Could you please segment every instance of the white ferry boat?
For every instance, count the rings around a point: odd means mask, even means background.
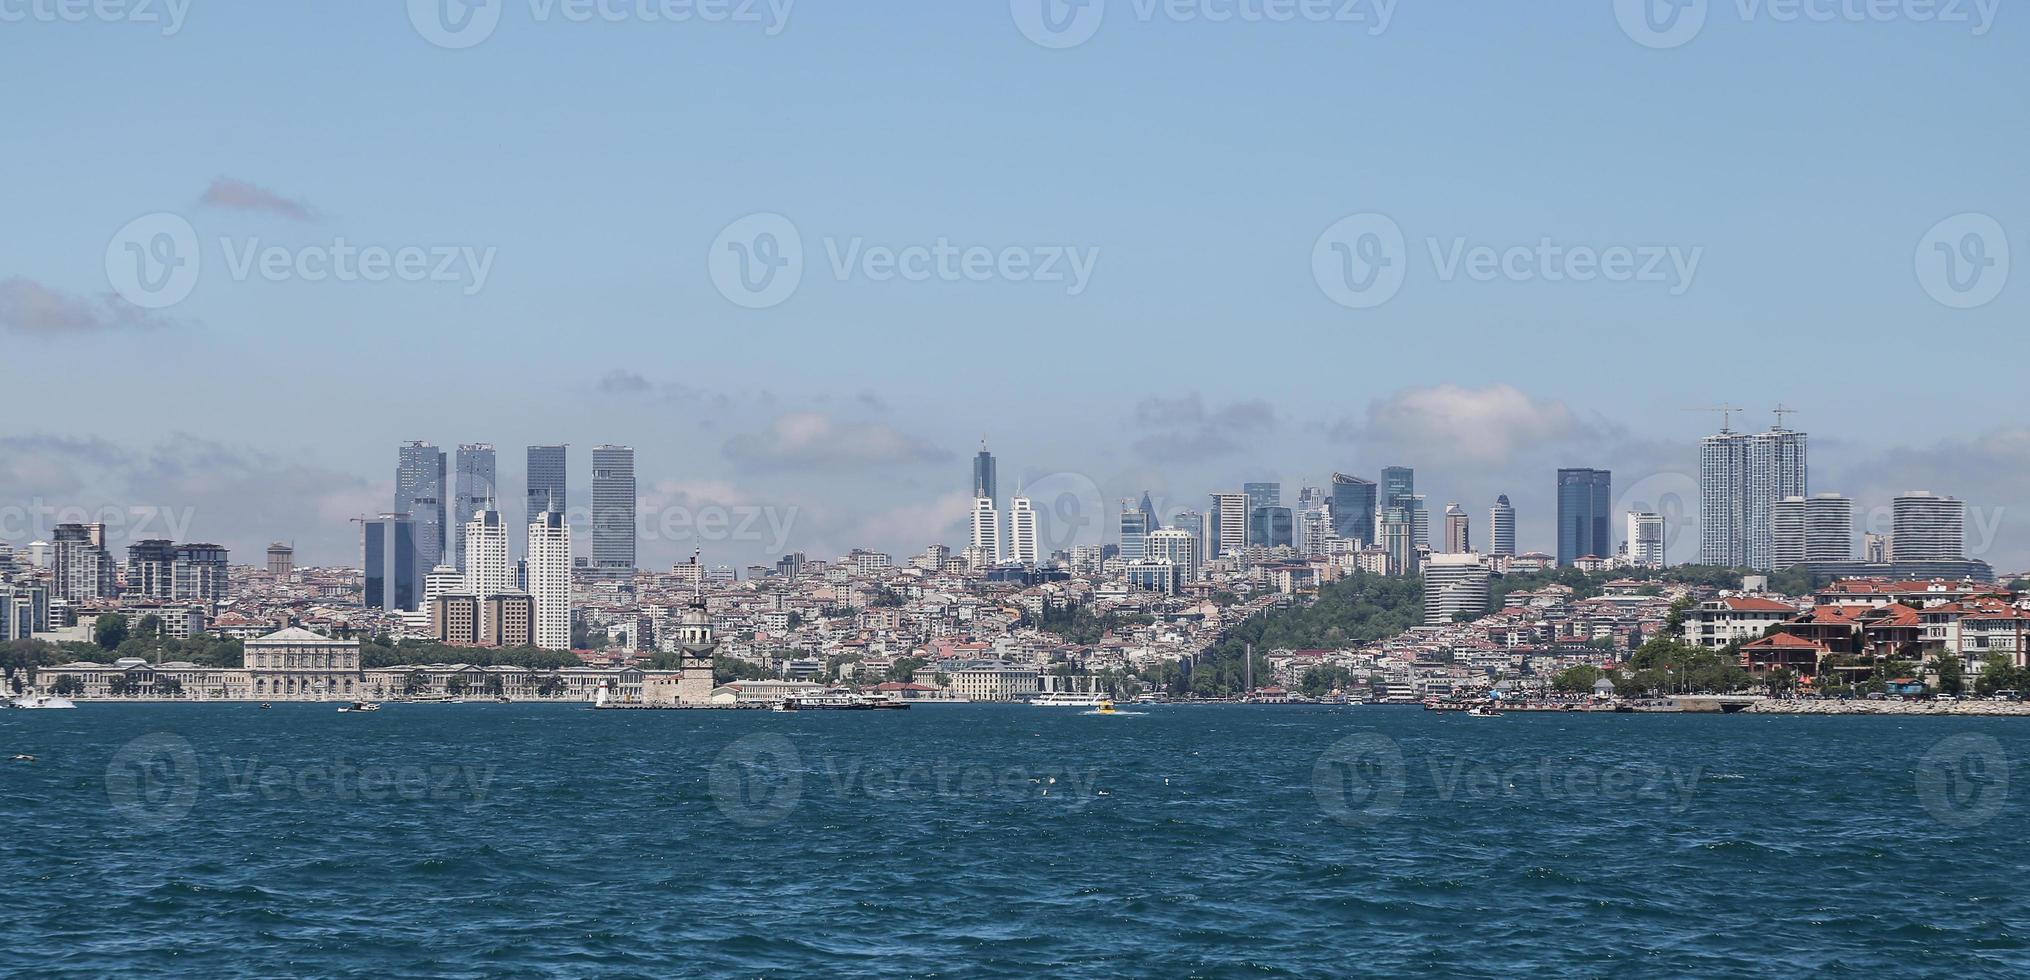
[[[1030,700],[1031,706],[1050,707],[1096,708],[1104,704],[1111,703],[1110,697],[1106,694],[1098,692],[1047,692],[1038,695]]]
[[[77,706],[68,698],[53,695],[30,692],[19,696],[9,702],[10,707],[21,709],[73,709]]]

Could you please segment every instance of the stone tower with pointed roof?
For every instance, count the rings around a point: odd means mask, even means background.
[[[681,618],[677,631],[680,675],[677,698],[679,705],[709,705],[714,683],[714,659],[718,643],[700,587]]]

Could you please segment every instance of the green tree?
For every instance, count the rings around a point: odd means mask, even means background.
[[[172,697],[181,695],[184,689],[180,680],[174,677],[158,677],[155,683],[155,692],[159,695]]]
[[[128,638],[129,629],[127,617],[122,614],[101,614],[94,623],[94,640],[101,649],[107,651],[116,651]]]
[[[135,632],[142,639],[151,641],[160,639],[162,634],[162,621],[158,614],[150,613],[145,615],[140,619]]]
[[[1577,665],[1559,673],[1552,683],[1556,690],[1569,693],[1590,694],[1602,674],[1599,668],[1591,665]]]
[[[1956,696],[1964,693],[1965,684],[1964,669],[1961,657],[1957,653],[1943,652],[1938,656],[1935,666],[1939,692]]]
[[[74,676],[67,674],[59,677],[50,690],[56,695],[66,697],[81,695],[84,693],[84,684]]]
[[[107,689],[109,695],[118,697],[128,695],[133,689],[130,679],[124,674],[115,674],[108,680]]]

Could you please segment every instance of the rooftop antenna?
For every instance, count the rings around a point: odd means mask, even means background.
[[[1684,411],[1711,413],[1715,412],[1720,413],[1722,418],[1721,435],[1732,434],[1731,423],[1731,415],[1744,410],[1739,407],[1723,403],[1716,406],[1689,408]]]

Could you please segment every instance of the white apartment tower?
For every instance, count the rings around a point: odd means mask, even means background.
[[[1150,560],[1168,562],[1178,570],[1178,581],[1183,582],[1196,581],[1198,570],[1198,544],[1194,535],[1180,528],[1168,528],[1152,532],[1147,538],[1146,557]]]
[[[528,527],[528,589],[534,603],[534,626],[532,632],[537,646],[544,649],[568,651],[571,647],[571,595],[572,547],[570,527],[563,514],[548,510],[540,515]]]
[[[1217,558],[1228,553],[1242,550],[1246,544],[1250,502],[1247,493],[1218,492],[1212,494],[1214,523],[1212,530],[1216,540],[1210,550],[1211,557]]]
[[[1038,537],[1037,516],[1029,498],[1019,495],[1011,498],[1009,518],[1009,535],[1010,559],[1017,564],[1034,565],[1040,560]]]
[[[1661,569],[1665,567],[1666,525],[1664,516],[1660,513],[1631,511],[1626,514],[1625,537],[1627,558],[1634,566],[1651,569]]]
[[[1807,434],[1778,426],[1760,434],[1736,433],[1724,427],[1721,433],[1702,439],[1699,474],[1701,509],[1700,560],[1702,564],[1770,570],[1774,563],[1772,524],[1774,504],[1787,497],[1808,495]]]
[[[970,552],[976,555],[979,563],[990,566],[1000,564],[1001,554],[998,516],[994,501],[991,497],[982,496],[975,498],[972,516]]]
[[[1511,556],[1515,554],[1515,526],[1516,514],[1506,494],[1499,496],[1490,511],[1489,520],[1489,554]]]
[[[1853,505],[1851,500],[1837,493],[1822,493],[1812,497],[1788,496],[1779,501],[1772,507],[1772,569],[1780,571],[1802,562],[1848,561],[1852,559]]]
[[[1893,558],[1897,561],[1954,560],[1964,559],[1964,503],[1958,499],[1938,496],[1926,491],[1911,491],[1894,498],[1892,522]]]

